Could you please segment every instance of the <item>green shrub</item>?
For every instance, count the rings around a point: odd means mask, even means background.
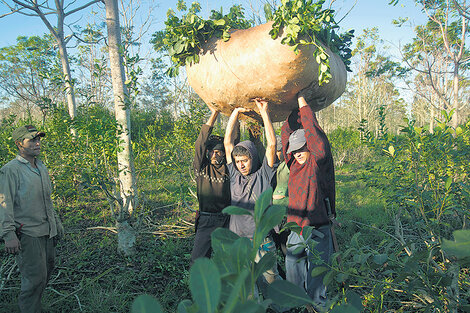
[[[212,235],[212,246],[214,254],[212,259],[202,258],[195,261],[190,272],[189,286],[193,300],[183,300],[178,306],[178,312],[245,312],[249,309],[253,312],[265,312],[269,304],[274,303],[287,307],[292,307],[311,302],[305,292],[298,287],[286,281],[277,281],[268,287],[268,295],[272,296],[262,302],[257,303],[253,298],[255,290],[255,283],[262,273],[271,268],[275,264],[276,259],[273,253],[267,253],[257,264],[254,261],[258,248],[270,230],[281,222],[285,214],[285,207],[270,205],[272,197],[272,188],[261,195],[257,202],[253,213],[245,209],[234,207],[225,208],[224,213],[242,215],[253,214],[256,224],[256,228],[253,240],[239,236],[224,228],[217,228]],[[156,299],[144,295],[137,298],[134,302],[132,308],[132,313],[143,312],[163,312]]]
[[[466,267],[460,268],[469,257],[461,251],[466,247],[469,233],[456,231],[467,227],[470,202],[470,169],[468,162],[470,155],[470,122],[455,129],[449,126],[450,116],[444,112],[445,120],[438,123],[432,134],[426,129],[414,126],[414,121],[407,120],[400,138],[395,138],[384,132],[380,137],[371,136],[367,137],[367,143],[377,154],[364,177],[369,185],[381,191],[392,223],[379,228],[371,226],[369,232],[375,232],[375,237],[381,239],[379,243],[371,241],[365,234],[367,226],[357,230],[351,238],[346,250],[336,256],[332,268],[325,280],[331,283],[341,283],[347,286],[353,286],[362,296],[363,303],[370,312],[380,312],[397,309],[401,312],[455,312],[468,309],[467,296],[470,291],[468,286],[469,276]],[[445,239],[455,237],[455,242]]]
[[[17,126],[16,122],[15,124],[16,116],[11,114],[10,116],[3,118],[0,122],[0,168],[14,158],[17,153],[17,149],[14,143],[11,138],[11,133]]]
[[[255,286],[258,279],[264,272],[273,267],[276,262],[276,256],[271,252],[264,255],[258,263],[254,262],[259,247],[271,229],[283,220],[287,209],[283,206],[271,205],[272,188],[262,193],[256,203],[254,212],[242,208],[231,206],[224,209],[224,213],[238,215],[253,215],[256,225],[253,240],[239,236],[224,228],[217,228],[212,235],[212,241],[213,255],[212,259],[202,258],[196,260],[190,271],[189,286],[193,300],[184,300],[178,304],[177,311],[182,313],[213,312],[266,312],[267,308],[272,304],[288,309],[312,303],[312,301],[302,288],[284,280],[277,280],[268,286],[265,294],[257,296]],[[132,313],[159,313],[164,311],[156,299],[147,295],[142,295],[134,300],[132,307]],[[357,301],[358,295],[349,291],[342,301],[344,304],[335,306],[334,312],[352,312],[351,308],[358,312],[362,307],[361,303]],[[312,231],[312,227],[304,227],[303,236],[307,239]],[[302,246],[298,249],[312,248],[314,244],[311,240],[307,240],[308,246]],[[314,275],[318,275],[328,270],[325,266]],[[298,226],[292,226],[292,230],[299,232]]]
[[[357,164],[362,162],[371,156],[369,149],[362,144],[360,136],[360,132],[351,128],[343,128],[339,127],[331,132],[328,136],[332,149],[333,159],[335,163],[335,167],[339,168],[346,164]]]
[[[65,109],[57,109],[51,114],[46,123],[47,136],[44,142],[44,151],[42,155],[53,178],[55,198],[60,200],[73,199],[83,195],[82,191],[93,190],[102,183],[108,183],[110,179],[116,175],[116,155],[117,149],[116,122],[111,112],[102,106],[97,105],[88,107],[81,107],[73,124]],[[72,134],[71,130],[72,124],[76,132],[76,139]]]

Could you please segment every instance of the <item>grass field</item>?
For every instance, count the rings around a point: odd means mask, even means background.
[[[85,199],[59,208],[66,227],[66,237],[58,246],[57,267],[43,297],[44,311],[49,313],[68,312],[129,312],[133,300],[139,295],[144,293],[152,295],[159,299],[166,312],[175,312],[177,304],[184,299],[191,297],[187,286],[189,274],[190,254],[192,246],[194,213],[186,206],[195,204],[187,194],[184,203],[170,203],[169,201],[178,197],[179,188],[164,186],[159,187],[148,183],[142,210],[136,255],[130,259],[117,254],[116,237],[106,203],[95,198]],[[367,186],[362,177],[365,171],[359,166],[346,166],[336,171],[337,205],[338,219],[342,225],[337,231],[338,240],[341,250],[347,249],[354,234],[360,232],[363,240],[373,244],[378,244],[392,228],[392,220],[386,210],[380,191]],[[17,312],[16,299],[19,292],[19,274],[12,257],[2,253],[0,301],[0,312],[5,313]],[[338,297],[342,291],[339,284],[334,284],[329,295]]]

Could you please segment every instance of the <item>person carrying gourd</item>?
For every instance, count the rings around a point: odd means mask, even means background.
[[[290,169],[288,188],[289,201],[287,215],[287,222],[295,222],[301,229],[300,235],[292,230],[287,241],[286,270],[286,280],[304,288],[315,304],[316,309],[322,309],[326,306],[327,294],[326,287],[323,283],[323,275],[312,277],[311,273],[315,267],[329,263],[331,255],[334,251],[331,227],[331,221],[336,216],[335,203],[335,180],[334,167],[330,144],[326,135],[319,125],[313,110],[308,104],[302,92],[298,94],[299,109],[293,111],[283,125],[281,133],[284,157]],[[313,249],[298,250],[298,244],[305,244],[308,238],[301,236],[305,226],[314,226],[310,238],[317,243]]]

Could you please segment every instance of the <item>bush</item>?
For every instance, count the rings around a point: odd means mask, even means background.
[[[470,202],[470,169],[468,165],[470,154],[470,122],[454,129],[448,125],[451,117],[444,113],[445,117],[431,133],[426,129],[414,126],[414,121],[407,120],[399,139],[384,133],[379,138],[369,135],[367,143],[378,154],[373,158],[380,161],[371,164],[365,177],[368,184],[381,190],[386,203],[386,209],[392,220],[392,226],[371,229],[381,241],[377,244],[366,238],[361,230],[352,235],[347,249],[336,256],[332,268],[325,280],[355,287],[362,296],[363,303],[370,312],[396,310],[407,312],[455,312],[468,309],[467,296],[470,291],[468,285],[469,277],[467,268],[461,268],[462,260],[469,257],[466,253],[462,254],[462,248],[468,249],[467,244],[470,234],[464,231],[456,232],[467,227]],[[445,240],[454,236],[455,241]]]
[[[83,190],[91,191],[102,182],[106,182],[116,175],[116,155],[117,149],[116,122],[111,112],[102,106],[97,105],[88,107],[81,107],[73,124],[65,108],[57,109],[51,114],[46,122],[45,129],[47,136],[44,142],[44,152],[42,156],[50,172],[54,185],[55,198],[63,201],[74,199],[84,195]],[[72,134],[72,125],[76,132],[76,138]]]
[[[362,144],[360,136],[360,132],[352,128],[345,128],[339,127],[327,135],[332,147],[332,153],[336,168],[339,168],[346,164],[356,164],[360,163],[371,156],[369,149]]]
[[[14,158],[17,153],[17,149],[14,143],[11,139],[11,135],[12,131],[19,125],[15,123],[16,117],[15,115],[11,115],[2,119],[0,122],[0,168]]]

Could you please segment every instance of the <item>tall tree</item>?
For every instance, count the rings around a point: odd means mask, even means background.
[[[114,97],[116,119],[120,129],[118,135],[121,146],[118,150],[118,165],[121,199],[122,199],[117,221],[118,237],[118,249],[126,255],[130,255],[134,252],[135,236],[135,232],[130,223],[130,218],[134,210],[136,199],[135,174],[132,151],[131,140],[130,107],[129,95],[125,82],[126,81],[122,55],[121,32],[119,21],[119,9],[117,0],[105,0],[106,14],[106,21],[108,32],[108,39],[111,73]]]
[[[415,36],[411,43],[405,45],[402,50],[403,60],[411,71],[414,73],[413,80],[407,82],[410,88],[415,93],[415,98],[412,104],[413,113],[416,119],[420,116],[427,117],[425,123],[429,124],[431,132],[434,127],[434,121],[438,117],[440,110],[447,110],[451,108],[452,89],[449,83],[449,58],[443,53],[444,49],[440,34],[435,24],[431,21],[424,25],[415,27]]]
[[[77,26],[77,28],[80,32],[80,43],[77,48],[78,54],[76,57],[76,72],[77,80],[82,83],[76,86],[76,93],[79,100],[83,97],[82,103],[91,104],[99,104],[105,106],[112,103],[111,99],[112,95],[112,88],[110,80],[110,75],[108,63],[108,48],[105,43],[105,37],[106,27],[102,22],[102,18],[99,16],[99,24],[96,20],[87,24],[83,29]]]
[[[448,64],[441,76],[450,73],[450,79],[451,93],[449,98],[444,100],[449,102],[450,106],[454,111],[452,124],[455,128],[461,121],[461,113],[463,108],[469,104],[461,101],[462,72],[468,67],[470,60],[470,53],[466,46],[466,40],[469,34],[469,8],[466,3],[466,0],[414,0],[417,4],[421,5],[423,11],[429,19],[426,28],[433,36],[437,36],[436,40],[428,44],[441,48],[440,54],[444,54]],[[437,92],[439,98],[444,101],[442,93]],[[400,0],[393,0],[391,4],[397,4]],[[437,72],[429,72],[429,76],[435,75]],[[431,82],[432,77],[428,77]]]
[[[393,62],[389,58],[379,51],[382,42],[379,36],[377,28],[365,29],[361,35],[357,38],[357,43],[353,50],[354,70],[355,74],[348,83],[347,89],[341,100],[341,109],[337,111],[335,105],[319,115],[321,120],[321,114],[333,115],[335,119],[342,118],[337,115],[343,113],[343,118],[349,121],[347,127],[352,126],[357,127],[362,120],[367,120],[370,126],[374,128],[377,132],[379,128],[379,122],[377,113],[379,108],[384,108],[386,113],[387,118],[386,123],[390,130],[394,131],[397,126],[396,119],[400,120],[403,115],[404,111],[400,95],[394,84],[393,79],[400,74],[400,69],[397,63]]]
[[[455,128],[460,122],[460,105],[459,101],[460,75],[461,68],[467,64],[470,60],[470,56],[469,52],[465,47],[465,43],[468,33],[469,19],[464,15],[454,17],[458,11],[454,1],[445,0],[447,1],[423,1],[423,8],[430,20],[437,24],[442,38],[443,45],[452,63],[452,95],[453,93],[452,105],[454,112],[452,123]]]
[[[62,68],[66,90],[67,101],[69,114],[72,120],[76,117],[76,103],[73,82],[67,48],[67,43],[72,37],[70,36],[66,38],[64,30],[65,22],[65,18],[94,4],[103,0],[92,0],[72,8],[76,1],[72,1],[66,5],[64,0],[57,0],[51,1],[47,0],[38,2],[37,0],[1,0],[1,2],[9,8],[12,14],[18,13],[29,16],[39,17],[56,40],[58,47],[61,60]],[[53,26],[48,18],[53,15],[57,17],[57,24]]]
[[[51,35],[46,35],[42,37],[37,36],[27,37],[22,36],[18,37],[16,45],[0,48],[0,90],[11,105],[16,106],[15,112],[19,113],[23,113],[31,120],[33,111],[41,110],[44,115],[60,98],[60,88],[57,88],[61,75],[59,59],[56,52],[53,47],[54,41]]]

